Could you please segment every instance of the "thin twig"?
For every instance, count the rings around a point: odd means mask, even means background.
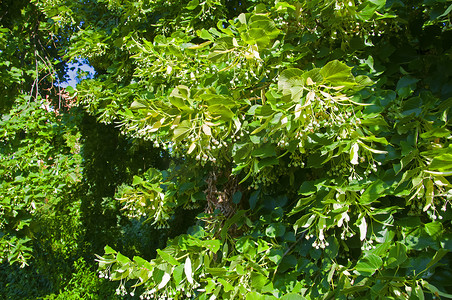
[[[35,82],[36,86],[36,93],[35,100],[39,99],[38,98],[39,90],[39,78],[38,61],[37,57],[38,55],[36,48],[35,50],[35,57],[36,73],[36,78]],[[31,93],[33,91],[32,89]]]

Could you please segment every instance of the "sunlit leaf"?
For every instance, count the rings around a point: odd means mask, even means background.
[[[170,280],[171,279],[171,275],[170,274],[165,272],[163,276],[161,281],[158,286],[157,289],[161,289],[165,287]]]
[[[187,257],[184,264],[184,272],[186,276],[187,280],[190,284],[194,284],[192,271],[192,266],[191,262],[190,257]]]
[[[380,257],[373,254],[368,254],[359,260],[355,268],[361,275],[366,276],[370,276],[372,275],[382,266],[383,262],[381,258]]]
[[[365,218],[364,216],[360,219],[359,220],[359,225],[358,225],[360,232],[360,240],[362,241],[366,238],[367,230],[367,223]]]
[[[359,149],[359,145],[356,143],[355,142],[351,148],[350,157],[350,162],[355,165],[359,163],[359,155],[358,153]]]
[[[157,249],[157,253],[161,256],[160,257],[169,263],[175,266],[179,265],[180,263],[172,256],[168,253],[159,249]]]

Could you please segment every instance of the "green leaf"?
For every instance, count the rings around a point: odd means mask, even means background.
[[[216,282],[210,278],[209,278],[205,281],[207,281],[207,285],[205,287],[206,292],[210,294],[211,292],[212,294],[212,290],[213,292],[216,286]]]
[[[141,267],[144,266],[147,261],[144,259],[138,256],[134,256],[133,259],[133,260],[137,265],[137,266]]]
[[[251,151],[251,145],[248,143],[235,143],[233,146],[232,152],[233,158],[234,156],[235,161],[239,162],[246,158],[247,158]],[[248,164],[244,164],[242,168],[246,167],[247,165]]]
[[[295,222],[294,226],[294,230],[297,231],[298,228],[303,227],[301,228],[306,228],[310,227],[312,223],[313,223],[317,216],[317,215],[313,213],[314,214],[307,214],[302,217]]]
[[[173,271],[173,277],[176,284],[180,284],[182,281],[182,276],[184,271],[184,267],[181,263],[180,265],[176,266]]]
[[[358,262],[355,268],[361,275],[366,276],[371,276],[382,266],[383,262],[381,258],[380,257],[373,254],[368,254],[358,261]]]
[[[312,181],[304,181],[300,187],[298,191],[298,193],[302,195],[307,196],[314,194],[317,190],[315,183]]]
[[[261,253],[269,249],[270,248],[269,244],[262,239],[260,239],[257,241],[258,247],[257,253]]]
[[[187,154],[191,154],[195,149],[196,148],[196,144],[194,141],[190,146],[188,150],[187,149]]]
[[[237,223],[243,216],[246,212],[246,210],[238,210],[234,215],[225,222],[221,230],[220,235],[222,240],[224,241],[226,240],[226,236],[229,229],[232,225]],[[252,198],[254,194],[254,193],[258,193],[257,192],[256,190],[251,196]],[[251,202],[251,197],[250,200]]]
[[[376,11],[384,6],[386,2],[386,0],[373,0],[371,1],[365,1],[363,5],[360,5],[360,9],[358,12],[358,16],[359,16],[361,20],[366,21],[370,20]]]
[[[202,30],[198,30],[197,33],[198,36],[203,39],[211,41],[214,41],[214,37],[205,29],[203,28]]]
[[[256,290],[260,290],[264,287],[267,282],[267,278],[262,274],[254,272],[252,272],[251,275],[250,279],[251,287]]]
[[[206,272],[212,275],[213,276],[220,276],[222,277],[226,275],[227,271],[225,268],[206,268]]]
[[[265,144],[264,144],[260,147],[256,149],[254,149],[251,153],[252,156],[260,158],[275,157],[276,155],[275,147],[273,144],[267,143]]]
[[[175,258],[168,253],[159,249],[157,249],[157,253],[159,254],[162,259],[174,266],[176,266],[180,264]]]
[[[184,126],[181,123],[175,130],[174,128],[173,135],[173,140],[179,140],[183,138],[185,134],[187,134],[191,129],[190,127]]]
[[[130,107],[132,109],[142,109],[147,108],[147,106],[137,101],[133,101]]]
[[[405,98],[409,96],[413,91],[416,87],[416,83],[419,82],[419,79],[411,77],[412,76],[404,76],[398,81],[397,85],[396,90],[399,95],[400,96]]]
[[[423,209],[424,212],[428,210],[433,203],[434,195],[434,185],[432,180],[428,178],[427,182],[424,187],[425,187],[425,193],[426,203]]]
[[[207,248],[211,251],[215,253],[220,249],[221,244],[220,240],[205,240],[201,242],[201,245],[206,248]]]
[[[234,100],[230,97],[225,96],[221,95],[213,94],[204,94],[199,97],[208,103],[209,106],[220,105],[228,107],[232,107],[236,106],[236,104]]]
[[[246,293],[246,300],[262,300],[264,296],[256,292],[248,292],[250,293]]]
[[[213,106],[208,106],[208,110],[212,115],[217,116],[221,116],[223,120],[229,121],[233,119],[235,115],[234,114],[229,108],[223,105],[211,105]]]
[[[412,295],[411,295],[410,299],[415,299],[424,300],[424,293],[421,286],[416,284],[416,285],[413,289]]]
[[[255,14],[257,15],[252,15],[249,20],[248,25],[250,29],[261,29],[265,32],[266,38],[270,39],[270,40],[275,38],[279,35],[280,31],[281,30],[277,29],[275,24],[272,19],[266,16],[259,14]],[[254,38],[259,39],[263,38],[261,37],[263,36],[257,36]]]
[[[118,262],[119,263],[124,265],[129,263],[130,261],[131,260],[127,257],[123,255],[119,252],[117,252],[117,254],[116,258]]]
[[[257,203],[259,196],[260,191],[258,190],[256,191],[254,191],[251,195],[249,199],[250,209],[254,209]]]
[[[278,81],[278,88],[279,90],[284,92],[284,94],[292,94],[291,88],[295,87],[299,87],[301,89],[304,85],[304,83],[302,77],[303,73],[304,72],[299,69],[293,68],[288,68],[290,69],[283,70],[279,76]],[[293,96],[293,100],[296,101],[300,99],[301,95],[295,96],[297,95],[291,95]]]
[[[437,18],[441,18],[447,16],[452,10],[452,4],[445,10],[446,11],[437,17]]]
[[[271,249],[269,254],[268,257],[270,260],[276,264],[279,264],[281,261],[283,257],[283,253],[281,249]]]
[[[279,165],[279,160],[275,157],[266,157],[268,158],[264,158],[260,160],[259,159],[258,166],[259,170],[263,169],[265,167],[275,165]]]
[[[265,233],[268,237],[272,238],[279,237],[283,236],[285,232],[285,227],[283,224],[277,223],[271,223],[273,224],[269,224],[265,231]]]
[[[245,25],[246,25],[247,21],[246,20],[246,15],[243,13],[241,13],[238,17],[238,19],[240,22],[241,23]]]
[[[369,186],[361,196],[359,201],[363,204],[369,204],[386,195],[384,192],[388,189],[388,185],[383,181],[381,179],[377,179],[376,181]]]
[[[192,10],[196,8],[197,6],[198,8],[199,2],[198,0],[192,0],[187,4],[186,8],[190,10]]]
[[[109,246],[107,244],[104,248],[105,253],[106,255],[111,254],[116,254],[117,252]]]
[[[390,268],[398,267],[400,265],[407,260],[407,249],[405,245],[399,242],[395,242],[397,243],[389,250],[388,257],[386,261],[386,265]]]
[[[232,199],[233,199],[233,203],[235,204],[239,204],[242,198],[242,192],[240,191],[236,191],[233,196]]]
[[[260,144],[261,142],[261,137],[256,135],[252,135],[251,134],[250,139],[253,144]]]
[[[426,233],[430,236],[435,240],[441,237],[441,234],[443,230],[443,227],[441,223],[439,222],[432,222],[425,224],[425,229]]]
[[[140,177],[135,175],[133,178],[132,186],[133,184],[133,186],[142,184],[143,182],[144,184],[144,180]]]
[[[225,292],[233,291],[234,289],[234,288],[230,283],[225,280],[221,278],[216,279],[223,285],[223,288]]]
[[[248,26],[248,30],[241,33],[242,40],[251,45],[255,45],[256,43],[259,47],[261,49],[267,46],[270,42],[270,41],[278,36],[280,32],[280,30],[276,28],[275,23],[271,19],[266,16],[262,14],[253,14],[247,22]]]
[[[354,85],[355,83],[354,79],[351,73],[352,68],[341,62],[336,60],[328,63],[320,70],[320,74],[323,76],[324,80],[333,85],[346,85],[344,86]]]
[[[330,235],[327,239],[327,241],[329,244],[324,250],[325,253],[328,258],[332,259],[332,260],[336,258],[339,252],[339,243],[336,238],[337,237],[331,236]]]
[[[421,227],[417,227],[419,228],[414,229],[410,234],[405,237],[404,243],[410,251],[412,249],[419,250],[424,249],[428,247],[433,247],[431,248],[437,249],[439,246],[437,241],[428,234],[427,233],[425,229]]]
[[[365,149],[373,153],[378,154],[387,154],[387,151],[378,150],[370,147],[366,145],[366,144],[359,140],[358,141],[359,145],[360,145]]]
[[[441,247],[450,251],[452,251],[452,233],[444,233],[442,236],[441,243]]]
[[[422,286],[426,288],[432,292],[435,295],[443,297],[450,299],[452,299],[452,294],[449,294],[441,291],[433,285],[422,279],[421,280]]]
[[[424,139],[435,138],[446,138],[451,137],[452,133],[447,129],[443,127],[439,127],[441,128],[435,128],[424,133],[420,134],[420,137]]]
[[[400,169],[397,170],[393,169],[396,171],[396,175],[401,171],[406,168],[411,161],[416,157],[417,157],[419,153],[417,149],[412,151],[407,155],[404,155],[401,160],[400,163]]]
[[[449,254],[449,250],[441,248],[437,251],[432,259],[427,265],[425,270],[429,269],[431,267],[441,260],[448,252]]]
[[[443,172],[452,170],[452,153],[443,153],[445,154],[438,155],[433,158],[433,160],[429,166],[430,171],[431,170],[437,170]]]
[[[271,118],[267,118],[265,122],[259,127],[252,132],[250,133],[253,135],[257,134],[258,133],[267,128],[271,120]]]
[[[286,294],[279,299],[283,300],[305,300],[306,298],[298,294],[291,293],[287,293],[289,294]]]
[[[176,107],[176,108],[181,109],[187,108],[187,106],[185,102],[182,98],[174,97],[170,97],[169,99],[171,104]]]

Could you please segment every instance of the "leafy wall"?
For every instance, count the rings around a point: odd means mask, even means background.
[[[101,277],[119,281],[118,294],[142,297],[249,299],[274,298],[416,298],[451,297],[450,275],[451,225],[450,203],[451,147],[450,108],[452,101],[450,2],[444,1],[204,1],[143,1],[33,1],[47,19],[46,30],[56,35],[70,36],[62,45],[66,59],[85,58],[96,69],[97,75],[81,82],[71,94],[82,108],[102,122],[116,124],[127,139],[138,139],[168,156],[168,167],[149,166],[123,177],[128,184],[115,188],[116,205],[124,210],[123,218],[145,219],[157,228],[170,227],[183,220],[188,233],[174,236],[151,259],[138,252],[129,255],[116,247],[114,238],[108,238],[104,254],[98,257]],[[197,215],[195,220],[183,217],[189,212]]]

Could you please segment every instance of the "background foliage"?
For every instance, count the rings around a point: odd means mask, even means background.
[[[36,0],[29,3],[2,1],[0,66],[6,70],[2,75],[2,128],[0,150],[2,162],[2,249],[5,289],[11,296],[22,283],[13,282],[24,270],[8,263],[30,264],[28,275],[47,274],[49,287],[38,283],[40,296],[88,298],[118,297],[289,299],[346,298],[451,298],[450,272],[452,239],[450,206],[452,173],[450,109],[452,101],[451,3],[447,1],[203,1],[90,1]],[[64,78],[66,61],[85,59],[96,71],[95,77],[81,81],[75,90],[58,91],[54,83]],[[90,268],[96,253],[100,273]],[[22,51],[23,58],[15,59],[16,50]],[[48,266],[49,258],[59,263]]]

